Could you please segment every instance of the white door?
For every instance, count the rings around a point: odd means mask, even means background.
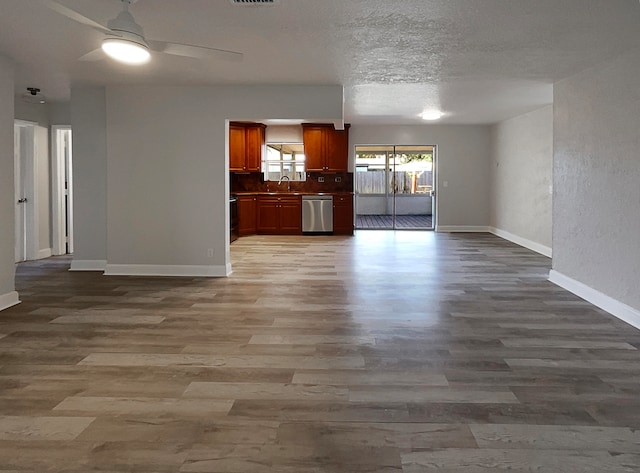
[[[15,231],[15,262],[47,257],[51,255],[49,241],[50,197],[50,188],[48,142],[48,128],[39,126],[35,123],[16,120],[14,126],[14,145]]]

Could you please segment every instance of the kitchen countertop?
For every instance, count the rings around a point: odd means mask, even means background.
[[[279,196],[277,195],[286,196],[311,195],[353,195],[353,192],[321,192],[299,191],[289,191],[291,192],[283,191],[276,192],[256,191],[240,191],[238,192],[232,192],[232,194],[237,196],[250,195],[258,195]]]

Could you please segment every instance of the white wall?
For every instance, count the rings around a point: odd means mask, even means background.
[[[640,317],[640,137],[639,129],[640,109],[640,89],[637,84],[640,71],[640,53],[634,51],[557,83],[554,87],[554,147],[553,266],[556,282],[559,275],[568,278],[564,283],[577,282],[601,294],[634,309]]]
[[[115,86],[107,88],[106,101],[107,156],[107,274],[160,274],[223,275],[229,272],[228,233],[228,173],[226,120],[311,119],[336,120],[342,115],[342,86],[285,86],[157,87]],[[72,110],[74,141],[74,164],[84,160],[80,150],[76,149],[77,140],[96,142],[77,128],[75,111],[80,105],[73,102],[93,103],[94,97],[79,97],[75,92],[72,96]],[[79,226],[94,226],[94,219],[98,218],[98,227],[102,233],[101,207],[93,210],[98,216],[76,213],[74,217]],[[89,177],[97,177],[102,171],[102,161],[94,163]],[[84,179],[74,167],[74,181],[79,184]],[[90,198],[93,206],[101,204],[94,196]],[[84,238],[76,233],[76,246]],[[75,200],[80,202],[83,198],[76,192]]]
[[[0,310],[18,303],[18,295],[15,291],[14,236],[14,146],[13,142],[14,132],[14,71],[13,64],[7,59],[0,55]]]
[[[486,230],[489,224],[489,174],[490,152],[490,126],[427,125],[421,126],[375,126],[353,125],[349,133],[350,157],[350,171],[354,169],[354,151],[356,145],[389,145],[393,144],[414,145],[437,145],[436,194],[436,229],[441,231],[456,230]],[[449,186],[444,187],[445,180]]]
[[[266,129],[266,137],[265,139],[267,143],[303,143],[303,134],[301,125],[269,125]]]
[[[71,123],[73,131],[73,155],[74,197],[73,201],[74,223],[74,253],[71,270],[103,270],[106,263],[106,177],[107,173],[106,124],[106,93],[104,88],[96,87],[73,88],[71,94]],[[135,130],[130,131],[135,135]]]
[[[552,196],[551,191],[552,179],[553,143],[553,106],[549,106],[502,122],[492,127],[491,192],[491,225],[496,233],[518,243],[550,256],[551,252],[552,214]]]

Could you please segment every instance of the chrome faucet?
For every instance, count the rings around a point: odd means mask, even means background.
[[[291,191],[290,184],[290,180],[289,176],[283,175],[282,177],[281,175],[279,182],[278,180],[278,184],[279,186],[286,177],[287,183],[287,191],[289,192]]]

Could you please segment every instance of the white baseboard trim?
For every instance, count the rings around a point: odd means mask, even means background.
[[[582,283],[555,270],[550,270],[549,275],[549,281],[563,288],[602,309],[636,328],[640,329],[640,311],[633,308]]]
[[[516,244],[524,247],[550,258],[552,257],[552,248],[543,245],[511,233],[494,227],[489,227],[489,232],[499,237],[512,242]]]
[[[52,256],[52,249],[50,248],[45,248],[47,249],[42,249],[38,250],[37,257],[37,259],[42,259],[47,258]]]
[[[225,277],[231,274],[231,264],[221,265],[171,265],[137,264],[133,265],[125,264],[107,264],[104,275],[133,276],[160,276],[199,277]]]
[[[14,291],[8,293],[0,295],[0,311],[16,305],[20,303],[18,292]]]
[[[107,265],[106,260],[80,260],[72,259],[70,271],[104,271]]]
[[[435,231],[438,232],[457,232],[480,233],[489,233],[489,227],[485,226],[449,226],[437,225]]]

